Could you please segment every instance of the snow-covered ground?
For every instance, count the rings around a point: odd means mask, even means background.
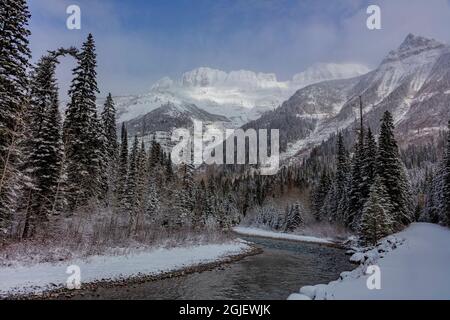
[[[422,223],[412,225],[404,231],[383,240],[380,246],[368,252],[357,253],[352,257],[354,261],[362,261],[361,266],[351,272],[342,273],[340,280],[328,284],[302,288],[299,294],[293,294],[289,299],[294,300],[315,299],[319,300],[324,299],[329,300],[333,299],[342,300],[412,300],[433,299],[446,300],[450,299],[450,229],[435,225]],[[366,275],[367,267],[375,265],[380,268],[381,289],[369,290],[367,284],[370,275]]]
[[[161,249],[152,250],[126,256],[95,256],[85,260],[76,260],[57,264],[43,263],[32,266],[10,267],[0,267],[0,298],[12,294],[30,294],[39,293],[50,288],[54,289],[66,286],[66,282],[70,274],[66,273],[68,267],[74,265],[80,268],[81,283],[88,283],[106,279],[114,280],[143,275],[156,275],[205,263],[219,261],[231,256],[239,255],[251,250],[250,245],[243,241],[233,241],[223,244],[201,245],[183,248]]]
[[[314,243],[329,244],[335,243],[330,239],[325,239],[314,237],[308,236],[304,236],[292,234],[269,231],[259,229],[255,228],[241,227],[237,227],[232,230],[239,234],[251,236],[263,237],[276,239],[291,240],[297,241]]]

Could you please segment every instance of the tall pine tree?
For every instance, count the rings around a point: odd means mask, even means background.
[[[118,138],[117,133],[116,114],[116,110],[114,102],[111,94],[108,94],[104,107],[103,111],[101,115],[102,123],[103,128],[106,139],[106,147],[105,147],[107,154],[109,162],[116,162],[118,155]]]
[[[135,136],[133,146],[128,160],[129,164],[128,176],[127,177],[125,196],[123,201],[123,206],[129,215],[132,220],[134,218],[134,214],[137,208],[138,203],[137,202],[138,198],[137,194],[138,182],[139,156],[139,142],[137,136]]]
[[[443,201],[442,207],[443,215],[442,213],[444,223],[448,226],[450,226],[450,120],[448,127],[449,128],[447,144],[446,157],[445,155],[443,174]]]
[[[116,197],[118,205],[121,206],[124,200],[126,192],[126,181],[128,174],[128,156],[129,152],[128,147],[128,136],[127,129],[124,122],[121,129],[121,140],[119,156],[119,166],[118,171],[116,177]]]
[[[322,221],[325,217],[322,210],[326,199],[331,189],[332,185],[329,173],[324,169],[321,175],[320,180],[317,186],[314,190],[312,196],[312,206],[314,211],[314,215],[317,221]]]
[[[405,168],[400,158],[398,146],[394,136],[394,127],[392,115],[389,111],[386,111],[382,119],[381,129],[379,139],[379,145],[377,163],[377,172],[389,196],[392,207],[393,218],[395,225],[395,230],[399,230],[403,227],[411,223],[413,219],[413,213],[412,202],[409,183]]]
[[[364,200],[362,196],[361,187],[363,182],[364,150],[364,129],[362,125],[358,136],[358,140],[355,147],[355,151],[352,159],[351,170],[351,177],[349,193],[349,200],[348,207],[346,215],[346,224],[350,229],[355,230],[357,228],[364,204]]]
[[[335,221],[345,223],[345,215],[348,210],[348,191],[350,180],[350,165],[349,156],[344,144],[344,140],[341,131],[338,135],[337,148],[337,163],[336,167],[335,184],[334,188],[332,189],[335,194],[331,197],[334,199],[333,210],[332,221]]]
[[[0,237],[9,231],[17,199],[17,187],[21,173],[17,170],[20,159],[20,142],[23,130],[23,116],[26,110],[28,83],[27,69],[29,65],[30,52],[28,38],[30,34],[28,23],[30,16],[26,0],[2,0],[0,4]]]
[[[390,202],[383,184],[380,178],[377,177],[371,188],[371,190],[368,201],[365,203],[362,214],[360,224],[358,229],[360,237],[366,245],[373,245],[375,246],[380,239],[391,234],[392,232],[392,221],[390,213]]]
[[[116,175],[117,171],[119,154],[118,153],[118,139],[117,134],[116,113],[115,104],[110,93],[107,97],[101,116],[102,124],[102,129],[104,145],[104,167],[103,184],[106,188],[107,194],[112,194],[115,190]]]
[[[370,128],[369,128],[365,136],[365,140],[363,150],[363,156],[364,158],[362,166],[362,178],[360,187],[361,191],[361,196],[364,202],[368,200],[371,190],[371,188],[374,182],[376,174],[377,162],[377,145],[374,137]]]
[[[86,204],[88,199],[97,199],[101,194],[101,176],[103,151],[99,120],[97,116],[96,105],[96,95],[99,91],[97,86],[96,73],[97,61],[96,63],[95,43],[92,34],[89,34],[87,41],[83,44],[82,49],[78,56],[78,65],[73,71],[74,76],[69,93],[71,99],[66,113],[66,117],[64,125],[64,138],[67,161],[68,189],[69,193],[69,204],[71,209],[75,209]]]
[[[52,54],[40,59],[34,71],[31,81],[31,99],[29,120],[30,122],[31,139],[29,145],[29,155],[26,163],[26,167],[32,179],[34,187],[29,190],[32,196],[28,197],[30,201],[29,210],[25,224],[24,236],[30,236],[37,225],[47,220],[47,216],[54,211],[57,192],[58,185],[60,181],[61,177],[63,153],[62,132],[62,122],[59,110],[58,90],[55,71],[57,63],[57,57]]]

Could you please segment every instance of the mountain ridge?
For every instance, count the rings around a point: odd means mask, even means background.
[[[295,75],[292,80],[279,82],[275,74],[267,73],[258,73],[246,70],[232,71],[228,73],[220,70],[203,67],[186,72],[180,78],[175,80],[165,77],[155,83],[148,93],[142,95],[115,97],[118,110],[119,122],[128,121],[143,115],[168,103],[179,104],[192,104],[210,113],[227,117],[237,127],[260,117],[264,112],[276,109],[281,103],[287,99],[298,89],[313,83],[344,77],[350,77],[368,72],[368,68],[362,65],[354,64],[319,64],[309,68],[302,73]]]
[[[439,130],[443,128],[450,117],[448,102],[450,95],[450,47],[435,40],[409,34],[398,48],[388,53],[377,68],[367,74],[351,79],[331,81],[312,85],[299,90],[279,108],[244,126],[246,128],[257,128],[278,129],[286,131],[281,136],[281,145],[284,152],[283,159],[287,160],[306,153],[312,148],[328,138],[337,131],[350,128],[359,121],[359,96],[362,97],[365,124],[377,132],[382,114],[388,109],[393,114],[397,128],[396,132],[402,144],[407,144],[416,141],[430,141]]]

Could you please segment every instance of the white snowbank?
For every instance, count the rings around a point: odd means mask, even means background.
[[[166,249],[162,248],[126,256],[94,256],[86,260],[77,260],[56,264],[45,263],[24,267],[0,267],[0,297],[10,294],[19,294],[39,293],[51,287],[53,289],[65,286],[67,279],[70,275],[66,273],[67,268],[72,265],[79,266],[81,271],[81,283],[88,283],[106,279],[112,280],[125,278],[140,275],[155,275],[205,263],[221,260],[227,257],[237,255],[250,250],[250,245],[243,241],[233,241],[225,244],[209,245],[202,245],[190,247]]]
[[[341,274],[340,280],[324,285],[303,288],[299,293],[291,295],[290,300],[310,298],[320,300],[328,300],[332,299],[343,300],[425,300],[432,299],[445,300],[450,299],[450,229],[430,224],[418,223],[412,225],[404,231],[383,240],[377,248],[363,253],[356,252],[352,260],[361,261],[362,265],[353,271]],[[370,275],[365,275],[368,265],[376,265],[380,267],[381,275],[381,290],[368,290],[367,281]]]
[[[263,237],[276,239],[291,240],[305,242],[325,244],[334,244],[333,240],[314,237],[297,235],[263,230],[255,228],[241,227],[237,227],[232,230],[239,234],[251,236]]]

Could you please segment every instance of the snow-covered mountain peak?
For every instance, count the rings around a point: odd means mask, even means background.
[[[409,34],[399,48],[401,50],[407,51],[416,48],[432,48],[441,47],[445,44],[443,44],[433,39],[426,38],[421,36],[417,36],[413,34]]]
[[[181,79],[181,84],[186,87],[207,87],[217,83],[223,82],[227,75],[224,71],[209,68],[205,67],[203,67],[184,73]]]
[[[254,73],[256,72],[246,70],[232,71],[228,73],[223,71],[206,67],[201,67],[185,73],[181,77],[180,85],[184,87],[239,87],[262,88],[278,86],[278,82],[275,74]]]
[[[293,82],[297,84],[301,84],[303,86],[324,81],[339,79],[345,79],[354,77],[362,75],[367,73],[371,70],[368,67],[360,64],[348,63],[344,64],[328,63],[317,63],[307,69],[303,72],[298,74],[293,77]]]
[[[447,46],[433,39],[427,38],[420,36],[409,34],[405,39],[398,49],[390,52],[386,58],[384,62],[388,62],[396,60],[403,60],[408,58],[412,56],[416,56],[421,54],[435,50],[439,50],[443,49]]]
[[[226,72],[221,70],[205,67],[198,68],[185,73],[178,79],[163,78],[153,85],[148,93],[137,96],[123,97],[116,99],[119,113],[119,121],[128,121],[148,113],[170,102],[175,105],[193,105],[212,114],[226,117],[237,127],[260,117],[264,112],[274,110],[297,91],[305,86],[324,81],[355,77],[368,72],[367,67],[354,64],[322,64],[315,65],[296,77],[296,81],[279,81],[274,73],[261,73],[245,70]]]
[[[164,77],[155,83],[151,88],[151,90],[162,90],[167,89],[173,86],[174,85],[174,81],[170,78],[168,77]]]

